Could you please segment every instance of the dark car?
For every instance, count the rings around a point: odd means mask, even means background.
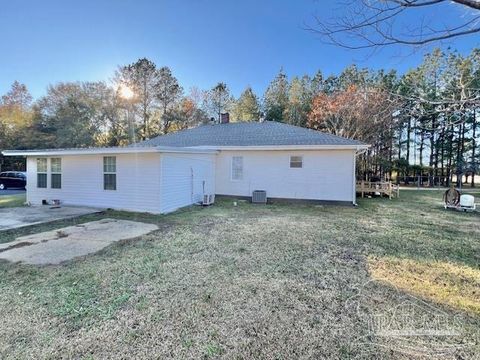
[[[16,171],[8,171],[6,172],[1,172],[0,175],[0,190],[4,190],[8,188],[25,188],[26,186],[26,177],[25,173]]]

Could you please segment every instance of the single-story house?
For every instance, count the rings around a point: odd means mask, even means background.
[[[27,201],[33,204],[41,204],[43,200],[60,200],[62,204],[87,206],[156,213],[166,213],[202,201],[205,195],[213,194],[240,197],[251,197],[254,190],[265,190],[268,198],[299,199],[337,202],[356,204],[355,181],[355,167],[357,154],[369,146],[358,141],[282,123],[266,121],[237,123],[209,124],[161,136],[125,147],[3,151],[5,156],[25,156],[27,164]]]

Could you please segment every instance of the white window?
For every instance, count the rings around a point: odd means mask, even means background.
[[[62,169],[61,158],[51,158],[50,160],[51,176],[51,188],[54,189],[61,189],[62,179],[62,174],[61,176]]]
[[[301,156],[290,156],[290,168],[302,168],[303,166],[303,157]]]
[[[109,156],[103,158],[103,162],[104,182],[104,190],[116,190],[116,157]]]
[[[47,188],[47,158],[37,158],[37,188]]]
[[[233,158],[232,156],[231,171],[231,179],[234,180],[242,180],[243,178],[243,157],[239,156],[234,156]]]

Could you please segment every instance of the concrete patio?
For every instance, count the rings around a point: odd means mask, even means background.
[[[102,211],[102,209],[85,207],[79,207],[67,206],[55,207],[46,205],[44,206],[18,207],[8,208],[0,208],[0,231],[8,230],[28,226],[59,220],[95,213]]]
[[[58,264],[76,257],[83,256],[94,253],[113,243],[121,240],[135,238],[158,229],[157,225],[126,220],[110,219],[102,219],[102,220],[85,223],[45,232],[19,237],[15,241],[2,244],[0,244],[0,258],[12,262],[22,262],[37,265]]]

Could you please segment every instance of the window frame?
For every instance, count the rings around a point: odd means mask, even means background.
[[[47,189],[48,187],[48,158],[40,157],[36,159],[36,187],[40,189]],[[44,171],[39,171],[39,166],[40,160],[44,160],[45,164],[45,166]],[[45,182],[44,186],[40,186],[40,175],[42,175],[42,179],[43,177]]]
[[[231,159],[230,173],[230,177],[231,181],[243,181],[244,177],[244,157],[242,156],[232,156]],[[239,178],[235,178],[234,175],[234,167],[235,159],[240,159],[241,163],[241,177]]]
[[[303,167],[303,155],[290,155],[289,160],[289,168],[292,169],[302,169]],[[298,164],[301,166],[292,166],[292,164]],[[301,160],[293,160],[293,158],[298,158]]]
[[[53,189],[61,189],[62,187],[62,158],[60,157],[58,158],[50,158],[50,188]],[[55,165],[59,165],[59,168],[54,169],[54,160],[59,160],[59,163]],[[57,185],[54,181],[54,175],[56,179],[58,175],[59,177],[59,184],[60,185],[56,186]]]
[[[104,156],[103,159],[103,190],[106,191],[116,191],[117,189],[117,167],[116,156]],[[106,179],[108,178],[112,178],[112,175],[114,180],[113,187],[109,186],[107,188],[107,183]],[[114,159],[113,164],[112,163],[108,164],[106,159]],[[113,166],[113,171],[112,169],[112,165]]]

